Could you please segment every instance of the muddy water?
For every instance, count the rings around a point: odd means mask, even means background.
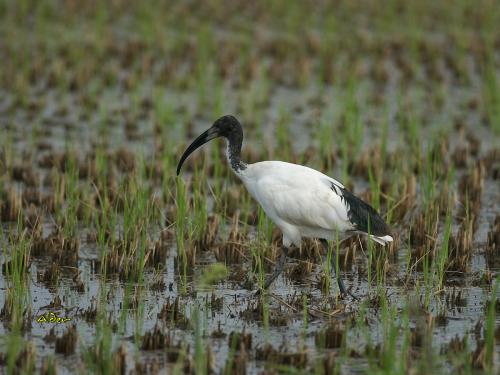
[[[186,314],[191,317],[195,299],[200,304],[205,332],[208,336],[220,327],[226,336],[222,338],[208,338],[217,369],[221,369],[228,356],[228,336],[231,331],[244,331],[252,334],[252,349],[271,343],[275,347],[294,352],[303,347],[307,352],[309,364],[322,359],[321,352],[316,349],[315,333],[320,331],[330,319],[344,321],[347,317],[356,315],[360,302],[341,300],[333,311],[339,311],[330,318],[309,316],[306,327],[301,309],[292,310],[281,301],[303,294],[308,296],[310,306],[321,306],[326,298],[313,283],[321,269],[319,265],[303,284],[292,283],[286,278],[280,277],[272,289],[273,296],[269,297],[271,321],[273,316],[284,316],[284,325],[264,327],[261,316],[256,319],[244,317],[248,306],[255,308],[258,300],[251,290],[243,289],[236,283],[227,281],[218,284],[214,291],[216,298],[223,298],[223,308],[219,311],[206,308],[204,301],[210,298],[211,292],[198,292],[191,296],[180,297],[187,307]],[[471,262],[471,271],[460,282],[463,304],[445,310],[446,324],[434,328],[433,345],[438,348],[457,335],[470,337],[469,343],[474,343],[474,326],[485,317],[485,301],[491,297],[489,288],[475,286],[477,279],[486,267],[482,249],[485,244],[490,225],[500,210],[499,187],[496,181],[486,178],[474,241],[475,248]],[[97,247],[86,241],[86,231],[82,229],[80,256],[78,267],[85,285],[85,292],[80,294],[71,289],[72,282],[64,272],[57,290],[48,290],[43,284],[36,282],[36,274],[46,268],[51,259],[35,258],[31,270],[30,292],[34,317],[44,312],[56,294],[61,297],[64,308],[57,311],[72,318],[77,325],[81,344],[92,345],[94,338],[94,324],[85,322],[78,314],[92,306],[98,296],[99,286],[102,281],[95,263],[98,258]],[[44,138],[56,152],[77,146],[82,154],[96,138],[95,129],[99,119],[90,119],[88,123],[81,122],[71,114],[61,118],[56,117],[51,109],[57,99],[47,94],[43,111],[39,115],[42,123],[50,123],[51,135]],[[172,247],[161,276],[167,288],[162,292],[151,292],[147,286],[152,279],[152,272],[146,272],[145,289],[140,296],[144,305],[144,319],[141,332],[149,331],[155,327],[157,314],[166,301],[178,297],[178,278],[174,267],[175,243]],[[150,124],[146,121],[139,128],[142,135],[139,141],[125,141],[120,125],[110,126],[107,131],[111,149],[125,144],[136,152],[145,152],[146,156],[154,143]],[[301,152],[314,142],[314,130],[307,126],[312,110],[306,109],[291,117],[290,133],[294,143],[294,149]],[[311,88],[304,93],[287,89],[278,89],[274,94],[266,117],[271,124],[278,115],[280,106],[301,106],[316,89]],[[398,253],[397,275],[388,281],[387,294],[391,303],[403,309],[408,291],[393,281],[404,277],[407,250],[403,245]],[[366,259],[359,255],[355,264],[346,274],[346,283],[354,294],[361,297],[373,293],[373,285],[369,290],[365,277],[358,276],[358,268],[366,275]],[[33,322],[28,338],[35,342],[37,353],[42,357],[53,353],[53,346],[43,341],[52,326]],[[123,285],[116,280],[106,280],[106,289],[114,292],[108,298],[108,310],[115,319],[122,313]],[[30,126],[15,126],[11,131],[14,137],[13,149],[18,150],[30,150]],[[367,317],[374,342],[380,342],[383,338],[378,308],[368,308]],[[132,312],[125,325],[124,337],[129,353],[128,363],[133,364],[135,349],[133,339],[136,327]],[[79,367],[78,353],[67,357],[56,355],[60,373],[70,373]],[[159,362],[161,366],[170,366],[161,351],[139,352],[143,362]],[[483,153],[497,146],[497,138],[484,136],[490,134],[484,128],[477,131]],[[194,346],[192,329],[171,328],[175,339]],[[367,360],[349,360],[344,366],[351,372],[362,371],[367,365]],[[118,93],[111,91],[103,95],[103,100],[123,109],[126,104],[120,104]],[[391,121],[389,135],[389,149],[399,142],[396,121]],[[194,273],[199,274],[205,265],[216,261],[211,254],[202,254]],[[362,333],[352,328],[347,336],[351,347],[362,341]],[[8,115],[9,121],[27,123],[26,114],[19,110]],[[251,360],[248,368],[250,374],[265,368],[265,362]],[[251,141],[254,130],[250,128],[245,144],[255,148],[273,146]],[[262,125],[263,139],[272,139],[273,127]],[[5,280],[0,278],[0,307],[5,303]],[[197,133],[207,127],[206,119],[198,119],[193,132]],[[193,99],[188,96],[178,97],[174,107],[188,104]],[[355,181],[355,192],[366,187],[366,180]],[[331,100],[335,113],[336,92],[324,93]],[[436,113],[429,122],[436,123],[444,117],[441,113]],[[444,307],[436,302],[430,308],[431,312],[440,311]],[[173,140],[180,131],[174,130],[182,125],[176,124],[171,133]],[[66,327],[61,324],[55,328],[57,334],[62,333]],[[444,108],[452,108],[456,103],[451,98]],[[6,95],[0,107],[8,107],[9,99]],[[370,145],[371,136],[363,141],[364,146]],[[368,129],[367,134],[376,134],[377,129]],[[8,235],[8,225],[4,223],[4,233]],[[52,229],[50,224],[45,227],[46,234]],[[335,289],[330,292],[333,305]],[[8,334],[2,325],[0,334]],[[374,115],[367,109],[366,118]],[[460,141],[450,137],[451,144]],[[335,176],[339,170],[333,170],[330,175]],[[413,325],[422,317],[411,320]],[[297,261],[290,260],[289,267]]]
[[[221,370],[230,354],[228,339],[230,333],[244,331],[252,335],[252,347],[249,353],[248,373],[258,373],[270,364],[255,359],[256,350],[269,343],[276,349],[294,353],[306,350],[309,366],[324,359],[324,351],[316,348],[315,335],[333,321],[344,324],[359,315],[359,311],[366,304],[366,319],[374,345],[384,340],[380,308],[370,302],[375,293],[375,286],[367,284],[367,258],[359,252],[353,265],[345,274],[347,287],[362,301],[337,301],[335,284],[327,297],[315,285],[321,271],[320,264],[301,283],[293,282],[286,276],[277,279],[268,298],[270,323],[266,326],[261,314],[253,312],[259,301],[253,294],[255,288],[249,289],[229,280],[218,283],[213,292],[216,298],[223,298],[220,311],[206,306],[212,292],[195,291],[180,298],[188,319],[192,321],[194,308],[198,306],[205,338],[209,343],[216,370]],[[124,126],[127,110],[134,106],[133,99],[118,88],[111,87],[99,94],[100,109],[90,113],[70,94],[50,90],[43,93],[43,103],[31,110],[15,105],[12,93],[3,91],[0,97],[0,122],[9,125],[15,160],[19,161],[23,152],[31,153],[36,161],[49,152],[73,150],[83,156],[105,136],[106,147],[113,150],[122,146],[148,159],[154,150],[155,138],[150,112],[135,109],[132,118],[136,122],[139,135],[136,140],[128,139]],[[420,128],[421,143],[424,150],[431,133],[448,130],[448,147],[453,149],[465,140],[455,128],[454,120],[459,117],[480,141],[479,156],[498,148],[500,140],[488,127],[481,125],[480,113],[464,110],[464,104],[476,96],[481,87],[477,77],[467,89],[458,88],[448,81],[438,88],[444,91],[444,103],[437,110],[418,87],[401,93],[399,87],[401,78],[396,75],[390,78],[383,91],[384,105],[376,105],[369,100],[378,89],[370,82],[361,84],[357,91],[360,103],[360,120],[363,124],[380,123],[385,117],[388,122],[388,151],[402,149],[400,157],[407,157],[398,115],[401,98],[414,103],[421,121],[424,116],[427,126]],[[486,301],[491,298],[491,287],[479,281],[487,269],[484,251],[490,229],[500,211],[500,186],[490,173],[485,175],[469,273],[452,279],[443,298],[433,299],[429,309],[434,316],[439,314],[446,323],[434,325],[431,344],[436,352],[456,336],[469,338],[470,350],[475,348],[478,322],[484,322]],[[81,245],[78,268],[86,289],[82,294],[73,290],[72,274],[63,268],[61,280],[55,291],[36,281],[36,275],[47,268],[51,261],[49,257],[39,256],[34,258],[31,270],[30,299],[34,318],[47,310],[56,295],[61,297],[63,308],[56,310],[76,323],[80,341],[78,353],[67,356],[55,354],[60,373],[70,373],[80,368],[81,348],[94,344],[95,324],[86,322],[81,313],[95,305],[101,284],[105,283],[108,304],[107,308],[113,321],[118,321],[122,312],[124,285],[115,278],[102,281],[97,262],[99,258],[97,245],[87,240],[88,228],[79,228]],[[344,92],[337,88],[321,88],[313,84],[300,89],[278,86],[271,89],[270,102],[262,112],[262,123],[258,128],[253,125],[245,127],[246,135],[245,145],[263,156],[276,154],[276,121],[286,111],[288,122],[287,129],[294,153],[300,154],[310,147],[318,149],[317,125],[322,115],[332,122],[338,117],[345,102]],[[162,306],[180,295],[179,279],[174,264],[177,249],[174,240],[160,277],[166,286],[165,291],[155,292],[149,286],[155,277],[151,270],[146,270],[144,288],[140,295],[144,316],[139,330],[141,335],[153,329]],[[196,93],[177,92],[166,87],[163,95],[178,116],[169,126],[169,146],[178,148],[177,155],[186,141],[186,122],[192,122],[191,132],[195,135],[208,127],[214,116],[198,113]],[[402,285],[406,279],[407,245],[402,241],[385,286],[390,304],[404,310],[407,295],[413,296],[416,307],[425,294],[414,285],[423,282],[423,273],[415,272],[406,286]],[[123,335],[113,333],[114,349],[123,341],[128,351],[127,362],[131,369],[137,360],[167,369],[173,368],[163,351],[144,351],[134,345],[134,335],[136,331],[135,309],[130,310]],[[347,333],[348,348],[357,350],[358,354],[346,358],[341,369],[348,373],[361,373],[369,367],[369,360],[362,355],[365,343],[363,331],[352,326]],[[53,326],[33,321],[26,338],[35,344],[39,366],[43,357],[54,353],[54,344],[45,342],[44,338]],[[192,352],[195,345],[193,328],[174,327],[169,327],[175,341],[189,344]],[[380,141],[380,130],[375,124],[364,127],[361,151]],[[225,94],[224,113],[240,113],[237,99],[246,93],[229,91]],[[198,255],[194,279],[201,274],[205,266],[216,261],[211,251]],[[38,129],[42,140],[50,145],[51,151],[41,151],[34,148],[33,129]],[[415,307],[410,320],[411,328],[419,327],[427,317]],[[352,183],[356,194],[370,187],[366,179],[354,177]],[[453,305],[445,304],[446,295],[451,294],[454,288],[461,293],[461,303]],[[0,279],[0,306],[4,306],[7,284],[3,273]],[[405,241],[410,219],[394,225]],[[306,324],[301,304],[304,294],[313,313],[308,315]],[[342,167],[341,161],[326,173],[340,179]],[[146,80],[138,91],[149,95],[154,82]],[[12,223],[2,223],[4,235],[10,234]],[[220,327],[224,335],[221,339],[210,336]],[[49,219],[43,232],[46,237],[53,228]],[[56,325],[55,331],[58,336],[66,329],[66,325]],[[499,270],[499,261],[489,271],[495,276]],[[43,180],[50,172],[36,168]],[[333,147],[340,143],[337,134],[333,134]],[[250,262],[242,266],[248,275],[251,271]],[[297,264],[298,259],[290,259],[288,269]],[[8,329],[2,324],[0,335],[8,334]],[[322,101],[320,111],[312,102]],[[241,266],[229,266],[231,273]],[[462,169],[456,172],[459,177],[466,171]],[[250,238],[255,235],[256,228],[252,228]],[[6,254],[2,252],[1,261],[5,262]],[[417,196],[423,194],[419,186]],[[450,369],[448,362],[442,367]],[[48,188],[40,187],[46,193]]]

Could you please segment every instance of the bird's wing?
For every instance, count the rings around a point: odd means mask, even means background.
[[[257,198],[270,217],[274,216],[292,225],[332,230],[336,229],[345,230],[354,229],[348,218],[347,206],[339,193],[341,188],[322,176],[310,175],[286,177],[275,175],[260,178],[257,185]]]
[[[351,231],[357,231],[371,234],[377,236],[385,236],[390,234],[390,229],[376,211],[368,204],[355,196],[339,182],[311,168],[283,162],[269,161],[254,164],[254,179],[247,186],[252,195],[257,199],[272,220],[281,220],[291,225],[330,230]]]
[[[368,233],[378,236],[386,236],[390,234],[390,229],[375,209],[365,202],[351,193],[351,192],[346,189],[340,189],[341,199],[346,206],[349,220],[353,225],[357,231]],[[332,186],[332,189],[338,189],[340,188]]]

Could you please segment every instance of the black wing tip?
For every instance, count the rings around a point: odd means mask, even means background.
[[[394,232],[392,228],[378,215],[379,218],[381,222],[380,229],[381,229],[380,234],[376,234],[374,235],[380,236],[384,236],[388,235],[392,237],[394,237]]]
[[[356,196],[343,187],[342,192],[342,197],[346,203],[348,208],[348,217],[351,222],[356,228],[357,230],[377,236],[393,235],[392,230],[385,222],[377,211],[373,207]]]
[[[376,236],[382,236],[391,235],[392,237],[392,232],[388,226],[378,213],[374,214],[370,213],[367,220],[361,223],[361,224],[359,229],[368,234]]]

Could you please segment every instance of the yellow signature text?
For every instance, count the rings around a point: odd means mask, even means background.
[[[40,323],[65,323],[71,320],[73,318],[67,317],[61,317],[56,314],[57,313],[52,312],[48,312],[39,316],[38,315],[37,322]]]

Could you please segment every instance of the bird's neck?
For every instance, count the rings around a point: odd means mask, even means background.
[[[235,173],[239,174],[247,168],[247,164],[241,160],[242,137],[234,136],[236,137],[228,137],[227,153],[226,154],[228,162]]]

